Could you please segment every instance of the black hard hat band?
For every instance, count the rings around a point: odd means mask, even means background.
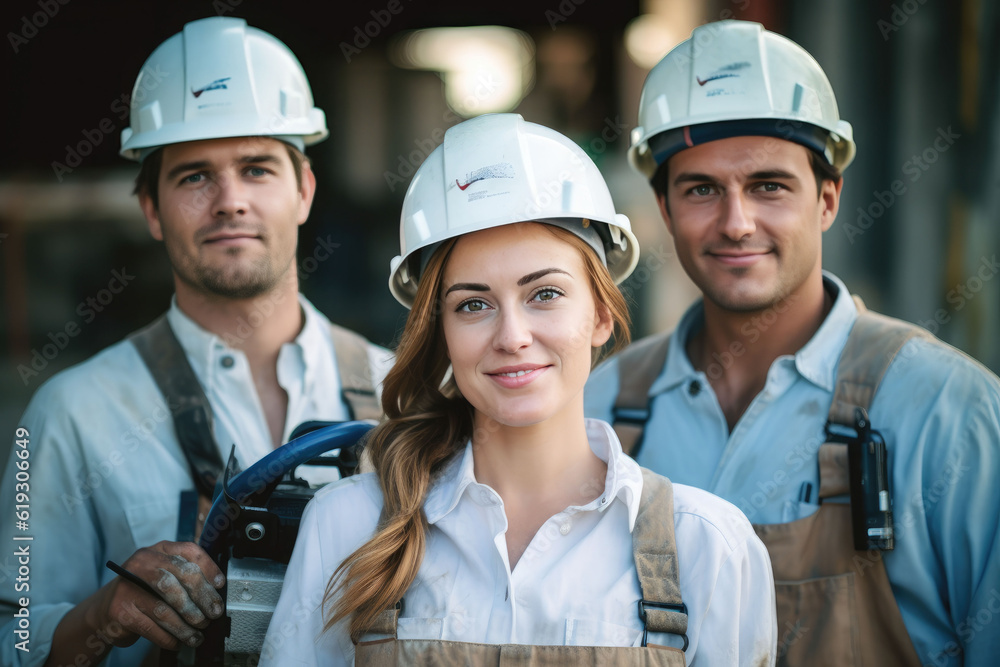
[[[829,131],[819,127],[802,121],[785,119],[740,119],[742,120],[723,121],[680,127],[655,135],[647,141],[657,166],[661,165],[674,155],[684,149],[712,141],[741,136],[765,136],[778,138],[800,144],[822,156],[827,162],[832,164],[832,155],[828,153]]]

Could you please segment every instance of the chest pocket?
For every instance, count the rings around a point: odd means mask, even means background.
[[[175,539],[177,528],[179,505],[179,497],[171,500],[161,499],[138,504],[130,504],[125,509],[125,517],[133,542],[133,552],[136,548],[151,546],[159,541]],[[120,557],[125,558],[132,554],[130,552]]]
[[[641,639],[641,632],[637,630],[622,625],[589,619],[567,619],[566,624],[565,645],[570,646],[617,646],[621,647],[638,646]]]
[[[399,617],[397,630],[400,637],[419,639],[426,639],[439,640],[443,638],[444,619],[438,618],[413,618]]]

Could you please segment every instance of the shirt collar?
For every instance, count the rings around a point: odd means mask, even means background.
[[[317,373],[322,363],[321,356],[325,350],[332,349],[332,345],[328,341],[330,336],[328,324],[311,303],[303,295],[299,294],[298,299],[304,318],[304,325],[298,336],[290,343],[284,344],[279,355],[279,368],[281,364],[281,357],[290,353],[304,362],[303,374],[305,387],[304,393],[308,393],[315,382]]]
[[[657,395],[670,390],[682,383],[699,375],[691,363],[686,351],[686,342],[694,332],[704,327],[704,308],[702,299],[698,299],[685,313],[671,335],[668,348],[667,360],[664,370],[654,382],[649,391],[650,396]]]
[[[857,317],[857,308],[845,284],[832,273],[823,271],[824,286],[834,297],[833,307],[814,336],[794,356],[796,370],[807,380],[828,391],[833,391],[837,365],[841,351]],[[663,371],[650,388],[649,395],[654,396],[670,390],[682,383],[699,375],[691,363],[686,351],[686,342],[692,334],[704,326],[704,307],[702,299],[698,299],[685,313],[671,337],[669,345],[667,362]]]
[[[620,443],[611,426],[602,420],[585,419],[588,442],[594,454],[607,463],[607,473],[603,493],[582,509],[604,511],[616,500],[623,502],[628,510],[630,532],[634,525],[638,512],[642,488],[641,470],[635,461],[623,453]],[[434,524],[440,521],[456,508],[469,486],[477,483],[474,474],[474,461],[473,448],[470,440],[462,451],[457,453],[445,466],[430,490],[424,503],[424,510],[429,524]]]
[[[197,375],[205,384],[209,386],[218,359],[224,355],[243,355],[242,351],[229,346],[225,336],[219,336],[203,328],[180,309],[174,294],[166,316],[170,325]],[[323,319],[313,305],[299,293],[298,300],[304,316],[304,326],[295,340],[282,346],[279,356],[279,361],[288,354],[293,354],[303,361],[306,386],[310,384],[320,362],[319,355],[321,350],[326,349]],[[252,327],[250,322],[240,322],[233,332],[234,337],[240,335],[239,326]]]
[[[835,385],[836,372],[841,352],[858,315],[857,307],[845,284],[831,273],[823,271],[824,288],[835,298],[830,311],[819,328],[813,336],[795,355],[795,365],[797,370],[803,377],[824,390],[832,392]]]

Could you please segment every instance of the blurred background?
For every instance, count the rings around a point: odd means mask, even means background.
[[[150,237],[131,190],[137,166],[117,156],[134,80],[150,51],[190,20],[213,15],[236,16],[277,36],[296,53],[310,78],[317,105],[325,111],[332,136],[309,150],[319,182],[318,198],[300,237],[299,270],[304,294],[333,319],[391,347],[406,317],[386,288],[389,261],[398,251],[398,215],[409,178],[451,125],[479,113],[510,110],[569,135],[588,151],[606,175],[618,210],[628,215],[644,248],[640,268],[625,286],[632,299],[636,336],[672,326],[697,294],[676,261],[647,183],[627,167],[626,156],[644,76],[660,57],[703,22],[735,17],[758,21],[800,43],[816,57],[832,81],[843,117],[853,123],[859,156],[848,170],[838,221],[824,238],[824,263],[876,310],[919,323],[993,369],[1000,370],[1000,281],[996,257],[1000,249],[1000,3],[983,0],[827,0],[551,0],[487,2],[410,0],[358,0],[352,3],[264,2],[225,0],[171,3],[79,0],[8,0],[0,14],[3,35],[3,158],[0,164],[0,451],[4,457],[18,419],[33,391],[56,372],[86,358],[152,320],[168,307],[173,282],[164,251]]]

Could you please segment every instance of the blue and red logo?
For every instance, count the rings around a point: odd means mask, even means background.
[[[228,86],[224,83],[232,78],[230,77],[226,77],[215,80],[206,86],[198,90],[192,89],[192,93],[195,98],[199,97],[205,92],[220,89],[228,89]]]
[[[500,178],[505,179],[510,179],[514,178],[514,173],[513,164],[506,162],[502,162],[477,169],[467,174],[464,185],[456,178],[456,184],[460,190],[464,191],[472,184],[483,180]]]

